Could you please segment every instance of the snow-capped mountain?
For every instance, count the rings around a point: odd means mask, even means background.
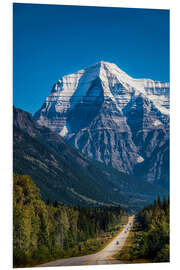
[[[165,83],[154,81],[150,79],[134,79],[124,72],[115,64],[102,61],[96,64],[72,74],[62,77],[53,87],[52,91],[39,111],[34,116],[39,124],[47,126],[65,138],[67,142],[91,158],[105,163],[112,166],[121,171],[131,174],[135,172],[148,178],[149,181],[159,181],[164,183],[168,183],[169,172],[161,172],[161,167],[169,168],[168,160],[169,118],[169,83]],[[149,168],[147,165],[147,160],[153,160],[153,162],[149,162]],[[166,156],[166,166],[164,163],[164,153]],[[142,167],[146,164],[146,170]]]

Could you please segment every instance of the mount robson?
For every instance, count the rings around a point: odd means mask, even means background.
[[[72,205],[97,206],[106,205],[120,205],[125,208],[135,210],[152,202],[158,195],[167,196],[169,192],[169,83],[163,83],[147,79],[133,79],[114,64],[102,61],[96,64],[72,74],[62,77],[53,87],[51,92],[42,106],[33,116],[28,113],[14,107],[14,133],[14,172],[20,174],[26,174],[30,175],[41,192],[43,199],[52,201],[56,200],[62,203]]]
[[[55,84],[50,94],[39,111],[35,113],[34,117],[40,125],[44,125],[64,137],[67,143],[74,147],[90,158],[104,163],[109,166],[111,166],[122,172],[140,177],[149,182],[160,185],[168,190],[169,186],[169,83],[163,83],[147,79],[133,79],[114,64],[102,61],[94,65],[78,72],[65,76]]]

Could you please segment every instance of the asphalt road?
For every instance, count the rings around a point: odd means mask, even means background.
[[[51,262],[37,266],[39,267],[43,267],[64,266],[71,266],[90,265],[96,265],[101,264],[99,265],[106,264],[118,264],[122,263],[122,262],[113,258],[114,254],[118,253],[123,246],[129,233],[131,227],[132,227],[134,219],[134,216],[130,216],[127,224],[121,232],[103,249],[100,251],[94,254],[77,257],[73,257],[65,259],[62,259]]]

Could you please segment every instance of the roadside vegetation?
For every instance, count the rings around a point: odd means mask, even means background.
[[[132,230],[129,234],[125,244],[123,248],[120,253],[116,255],[116,258],[125,262],[126,263],[164,262],[169,262],[169,199],[168,201],[164,198],[162,202],[159,197],[154,203],[154,204],[147,206],[142,209],[137,216]]]
[[[35,185],[30,176],[14,174],[13,203],[13,267],[27,267],[36,265],[61,258],[66,258],[74,256],[79,256],[93,253],[106,246],[122,227],[121,224],[126,224],[128,218],[125,214],[123,209],[119,206],[86,208],[77,206],[77,207],[61,205],[56,200],[52,205],[48,200],[46,204],[41,198],[40,190]]]

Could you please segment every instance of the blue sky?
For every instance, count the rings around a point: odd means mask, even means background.
[[[101,60],[115,63],[123,70],[131,76],[135,78],[149,78],[162,81],[169,81],[169,10],[111,8],[70,6],[54,5],[22,4],[14,4],[13,9],[13,91],[14,105],[29,112],[33,113],[39,109],[44,101],[46,96],[49,94],[54,83],[64,75],[75,72],[78,70],[91,65]]]

